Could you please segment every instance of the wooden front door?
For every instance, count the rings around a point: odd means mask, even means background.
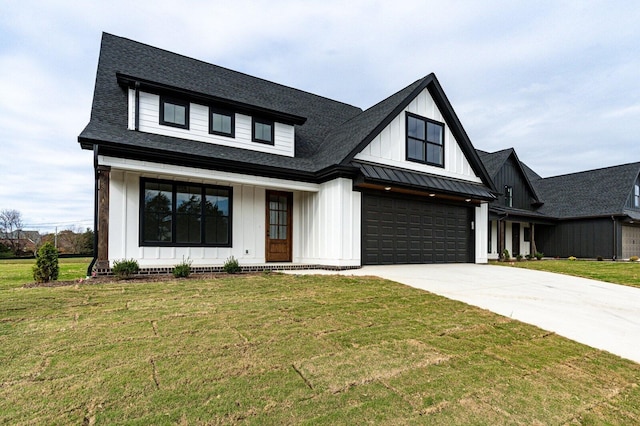
[[[289,192],[267,191],[266,194],[266,262],[290,262],[292,259],[292,214],[293,194]]]

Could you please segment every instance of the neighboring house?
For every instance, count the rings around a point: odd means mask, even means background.
[[[507,149],[493,153],[478,152],[497,188],[501,193],[489,207],[490,230],[488,252],[488,258],[498,258],[505,248],[512,256],[533,254],[537,251],[551,257],[614,258],[627,258],[640,255],[640,162],[553,177],[542,178],[518,159],[514,149]]]
[[[219,267],[232,255],[243,265],[317,265],[333,268],[352,268],[366,264],[487,262],[488,202],[495,200],[493,183],[434,74],[430,74],[366,110],[122,38],[103,33],[90,121],[78,138],[83,149],[93,150],[96,175],[96,209],[97,269],[106,269],[117,259],[136,259],[143,268],[168,268],[189,258],[196,267]]]

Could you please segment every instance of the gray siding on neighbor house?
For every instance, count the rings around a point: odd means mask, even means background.
[[[505,198],[504,191],[505,185],[513,187],[513,208],[532,210],[532,203],[535,198],[521,172],[514,162],[513,156],[510,156],[499,170],[494,177],[494,182],[497,189],[501,194],[495,204],[501,206],[505,206]]]
[[[538,251],[543,252],[545,256],[565,258],[571,256],[582,258],[594,258],[601,256],[606,259],[611,259],[614,255],[614,245],[616,246],[615,253],[619,257],[621,239],[620,224],[616,220],[616,237],[614,241],[614,221],[610,218],[596,218],[579,220],[563,221],[553,226],[537,226],[535,237]]]

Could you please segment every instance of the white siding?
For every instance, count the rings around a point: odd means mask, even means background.
[[[361,194],[352,190],[352,183],[350,179],[339,178],[322,184],[319,193],[299,193],[294,199],[294,217],[298,218],[294,231],[294,262],[338,266],[359,266],[361,257],[360,240],[361,228],[360,224],[361,216]]]
[[[469,163],[450,130],[449,126],[445,124],[444,147],[445,154],[444,163],[444,168],[406,161],[406,144],[405,113],[409,112],[444,123],[443,116],[426,88],[388,125],[359,153],[355,157],[356,159],[423,172],[475,182],[481,182],[480,178],[476,176]]]
[[[140,110],[139,119],[139,131],[180,138],[251,150],[293,157],[294,153],[294,126],[275,122],[274,128],[274,146],[251,141],[251,116],[235,113],[235,138],[209,134],[208,106],[190,102],[190,121],[188,130],[159,124],[159,96],[141,91],[139,97]],[[129,102],[130,129],[132,128],[131,121],[132,111],[135,111],[135,96],[131,96],[130,89]]]
[[[475,232],[475,263],[487,263],[488,261],[487,250],[489,234],[487,225],[488,219],[488,203],[484,202],[481,205],[475,208],[475,220],[474,224]]]
[[[100,164],[111,165],[109,223],[109,261],[133,258],[143,267],[171,267],[186,259],[191,259],[194,266],[222,265],[230,255],[236,257],[242,265],[265,264],[265,195],[267,189],[289,190],[294,193],[293,220],[293,262],[339,266],[360,265],[360,193],[352,191],[352,181],[347,179],[338,179],[319,185],[273,179],[251,177],[211,171],[206,171],[99,156]],[[232,236],[232,247],[152,247],[139,245],[140,177],[225,186],[233,187]]]

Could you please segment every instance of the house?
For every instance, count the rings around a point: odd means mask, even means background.
[[[244,266],[261,268],[276,264],[280,267],[301,265],[343,269],[373,264],[466,262],[487,262],[489,202],[495,199],[496,188],[434,74],[427,75],[364,111],[360,108],[113,35],[103,34],[89,124],[78,137],[81,148],[93,151],[95,172],[96,269],[107,270],[114,260],[134,258],[147,270],[165,270],[187,258],[198,268],[219,267],[232,255]]]
[[[552,257],[608,258],[613,259],[640,256],[640,162],[546,178],[541,177],[520,160],[512,148],[490,153],[478,151],[480,157],[500,194],[489,206],[489,233],[488,258],[497,259],[506,248],[512,256],[518,254],[525,255],[540,252]]]

